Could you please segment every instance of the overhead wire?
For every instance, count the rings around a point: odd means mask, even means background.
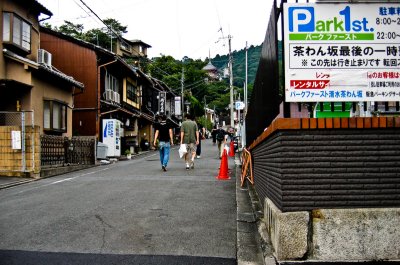
[[[79,0],[90,12],[89,14],[87,11],[76,1],[78,0],[74,0],[74,1],[89,17],[93,18],[92,14],[108,28],[118,39],[122,40],[122,37],[116,32],[99,17],[83,0]],[[184,89],[192,89],[198,87],[203,84],[204,80],[204,79],[196,81],[194,83],[187,85],[184,86]],[[158,67],[154,67],[161,72],[171,76],[171,74]],[[155,61],[146,57],[145,59],[151,63]],[[174,79],[180,81],[180,79],[174,76],[173,77]],[[178,90],[181,88],[172,89],[171,87],[171,90]],[[138,53],[140,52],[134,49],[133,50]],[[180,1],[177,0],[176,4]],[[219,20],[219,16],[218,14],[218,18]],[[222,27],[221,30],[222,32]],[[180,37],[179,33],[178,34]]]

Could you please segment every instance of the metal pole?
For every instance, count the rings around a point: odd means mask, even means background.
[[[205,126],[203,127],[206,127],[207,116],[206,105],[206,96],[204,96],[204,107],[205,121]]]
[[[185,115],[184,114],[185,110],[184,109],[184,70],[183,61],[182,63],[182,67],[181,84],[181,105],[182,121],[183,121]]]
[[[246,146],[246,117],[248,106],[248,97],[247,93],[248,93],[247,89],[248,81],[248,51],[247,42],[246,40],[245,55],[245,78],[244,97],[244,101],[243,120],[242,139],[242,147]]]
[[[22,152],[21,156],[22,162],[22,172],[26,172],[26,150],[25,143],[26,145],[25,138],[25,133],[26,135],[25,126],[25,112],[21,112],[21,131],[21,142]],[[34,161],[31,162],[34,163]]]
[[[232,66],[233,62],[231,52],[231,40],[232,36],[230,35],[228,35],[229,45],[229,61],[230,87],[230,123],[231,127],[234,127],[234,117],[233,100],[233,68]]]

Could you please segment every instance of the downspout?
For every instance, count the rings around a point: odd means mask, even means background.
[[[97,108],[96,127],[96,136],[97,140],[101,140],[99,139],[100,127],[100,118],[101,112],[100,107],[101,93],[101,77],[101,68],[114,63],[117,62],[117,59],[116,59],[112,61],[98,66],[97,71],[98,78],[97,79]]]

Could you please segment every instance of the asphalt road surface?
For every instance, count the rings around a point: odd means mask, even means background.
[[[173,148],[167,173],[162,171],[157,152],[151,152],[135,159],[66,174],[0,190],[0,264],[145,264],[236,264],[236,217],[235,178],[221,181],[216,179],[219,171],[220,161],[217,155],[217,147],[212,145],[211,140],[204,140],[202,158],[196,159],[194,170],[186,171],[184,163],[178,156],[177,148]],[[230,169],[234,167],[231,157],[228,161]]]

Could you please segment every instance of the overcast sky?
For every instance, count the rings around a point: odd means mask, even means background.
[[[162,55],[171,55],[177,59],[187,56],[193,59],[204,59],[211,54],[211,58],[218,54],[223,55],[228,53],[228,35],[232,35],[232,51],[243,49],[247,40],[248,45],[260,45],[264,40],[268,22],[270,9],[273,5],[273,0],[250,0],[244,1],[232,0],[107,0],[82,0],[88,6],[102,19],[113,18],[119,21],[123,26],[127,26],[128,33],[122,36],[127,39],[138,39],[152,46],[147,52],[150,58]],[[62,25],[65,19],[77,24],[83,24],[85,32],[92,28],[99,28],[103,26],[99,20],[84,6],[80,0],[37,0],[54,14],[47,22],[54,26]]]

